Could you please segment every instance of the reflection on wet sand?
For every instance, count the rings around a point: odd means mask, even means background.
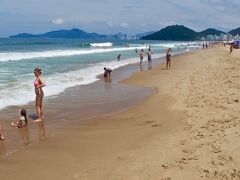
[[[111,77],[106,79],[105,78],[105,82],[104,85],[105,89],[110,89],[112,86],[112,81]]]
[[[141,62],[140,65],[140,71],[143,71],[143,67]]]
[[[34,122],[38,118],[35,112],[34,102],[20,107],[28,110],[28,128],[13,128],[6,122],[2,120],[16,119],[16,113],[20,108],[19,106],[7,108],[1,111],[1,116],[0,120],[4,127],[4,132],[7,139],[1,147],[0,151],[4,156],[12,154],[20,150],[24,149],[46,140],[58,131],[61,127],[71,123],[71,121],[76,122],[87,119],[89,117],[93,117],[127,108],[142,100],[155,91],[151,88],[124,85],[117,83],[129,77],[134,72],[138,72],[139,70],[138,64],[134,65],[130,65],[124,68],[116,69],[110,78],[105,81],[105,77],[99,76],[100,81],[85,86],[77,86],[68,90],[61,94],[61,96],[49,98],[45,103],[46,110],[45,115],[48,118],[42,122]],[[145,67],[145,63],[141,65]],[[78,103],[78,107],[74,106]],[[95,107],[92,109],[88,107]]]
[[[148,66],[148,70],[151,70],[152,68],[152,66],[151,62]]]
[[[6,155],[6,149],[5,142],[4,141],[0,141],[0,157],[4,155],[5,153]]]
[[[105,82],[107,83],[111,83],[112,81],[111,77],[106,77],[108,78],[104,78]]]
[[[44,141],[46,138],[46,131],[44,121],[40,121],[39,123],[38,121],[38,133],[39,141]]]
[[[19,128],[19,133],[22,140],[23,140],[23,144],[26,145],[28,145],[30,142],[29,128],[28,127],[24,127],[20,129]]]

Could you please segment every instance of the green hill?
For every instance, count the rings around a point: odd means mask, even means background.
[[[186,27],[182,25],[171,25],[173,26],[169,26],[165,28],[164,28],[157,32],[143,37],[140,39],[147,40],[164,40],[181,41],[187,41],[196,40],[197,38],[198,33],[193,30]]]
[[[240,35],[240,27],[235,29],[234,29],[230,31],[229,30],[229,34],[231,34],[235,36],[238,35]]]
[[[102,39],[107,37],[105,35],[101,35],[96,33],[88,33],[80,29],[72,29],[70,30],[61,30],[53,31],[42,34],[37,34],[37,35],[25,33],[20,34],[12,36],[9,37],[11,38],[74,38],[91,39]]]
[[[207,29],[198,33],[198,37],[206,37],[208,35],[215,35],[220,36],[221,33],[227,34],[224,32],[216,29],[210,28]]]

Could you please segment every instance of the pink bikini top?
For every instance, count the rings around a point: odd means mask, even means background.
[[[37,87],[39,84],[39,82],[37,78],[34,82],[34,86]]]

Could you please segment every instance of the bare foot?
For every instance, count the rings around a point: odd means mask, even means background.
[[[38,119],[36,120],[32,122],[42,122],[42,119]]]
[[[1,135],[0,140],[4,140],[5,139],[3,135],[2,137]]]

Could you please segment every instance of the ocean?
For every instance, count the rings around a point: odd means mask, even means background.
[[[47,85],[44,89],[45,93],[45,96],[50,96],[57,95],[68,88],[80,85],[84,85],[92,83],[98,80],[98,75],[103,74],[103,67],[108,67],[114,70],[114,69],[139,62],[139,54],[134,51],[144,49],[145,53],[150,44],[150,46],[153,53],[153,58],[165,57],[165,52],[168,47],[172,48],[174,53],[181,53],[198,48],[197,42],[144,41],[139,40],[119,41],[111,41],[112,45],[111,47],[95,47],[91,46],[92,43],[96,43],[100,45],[109,41],[93,40],[69,39],[16,39],[8,38],[6,39],[0,39],[0,109],[16,105],[23,105],[28,103],[34,101],[35,97],[33,82],[35,79],[33,71],[35,67],[40,67],[43,71],[43,75]],[[117,62],[116,58],[121,52],[121,60]],[[146,55],[144,60],[147,60]]]

